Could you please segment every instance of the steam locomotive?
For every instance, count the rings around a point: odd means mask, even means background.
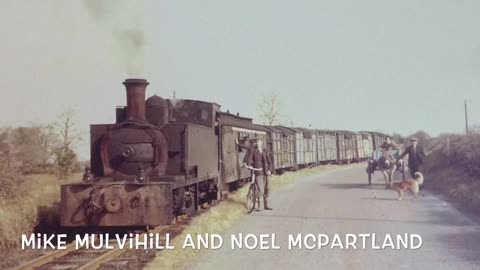
[[[195,100],[165,99],[155,95],[145,100],[146,89],[149,83],[143,79],[128,79],[123,82],[126,89],[127,106],[116,107],[116,124],[90,125],[91,164],[85,171],[82,182],[61,186],[60,218],[63,227],[155,226],[169,224],[176,215],[194,213],[202,204],[221,199],[229,190],[248,180],[250,176],[249,170],[242,166],[246,151],[235,143],[250,138],[260,138],[265,142],[273,161],[276,173],[330,162],[345,163],[366,160],[384,139],[386,135],[374,132],[362,132],[319,130],[278,126],[264,126],[254,124],[251,118],[220,111],[220,104]]]

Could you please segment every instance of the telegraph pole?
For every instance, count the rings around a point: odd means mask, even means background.
[[[466,99],[464,104],[465,110],[465,126],[466,134],[467,136],[469,132],[468,129],[468,116],[467,105],[467,101]]]

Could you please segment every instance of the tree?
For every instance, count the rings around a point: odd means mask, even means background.
[[[404,144],[405,143],[405,139],[401,134],[397,133],[393,133],[391,137],[393,141],[400,144]]]
[[[419,141],[419,143],[424,145],[426,146],[428,145],[430,141],[428,140],[432,138],[428,133],[422,130],[420,130],[416,131],[416,132],[409,136],[409,138],[416,137]]]
[[[11,143],[14,153],[12,153],[17,161],[21,163],[21,168],[24,173],[38,172],[43,172],[43,170],[49,166],[54,150],[55,137],[53,125],[43,125],[34,123],[24,127],[19,127],[12,130],[11,135]]]
[[[11,199],[15,197],[19,192],[19,188],[24,181],[23,175],[19,169],[18,162],[15,161],[11,151],[12,149],[10,141],[10,136],[12,131],[9,129],[1,129],[0,132],[0,199]]]
[[[469,134],[480,134],[480,123],[477,123],[472,125],[469,127]]]
[[[75,128],[74,120],[75,112],[73,109],[67,109],[62,113],[60,114],[59,119],[56,125],[56,130],[58,134],[58,143],[54,151],[55,161],[55,165],[56,173],[58,178],[63,179],[67,178],[70,174],[78,169],[77,156],[73,149],[76,142],[80,141],[80,136],[78,132]]]
[[[272,92],[265,93],[259,100],[257,104],[257,109],[261,120],[263,124],[271,126],[279,123],[281,116],[282,103],[281,99],[279,95],[276,91],[270,91]]]

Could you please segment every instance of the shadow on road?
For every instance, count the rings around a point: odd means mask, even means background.
[[[252,216],[267,218],[292,219],[318,220],[327,221],[360,221],[367,222],[396,223],[415,224],[434,225],[447,226],[445,225],[462,226],[469,226],[471,225],[464,222],[460,222],[449,219],[445,219],[444,217],[432,216],[432,219],[416,220],[403,220],[399,219],[377,218],[372,218],[350,217],[332,217],[310,216],[306,216],[280,215],[265,215],[261,213],[253,213]]]
[[[378,198],[360,198],[363,200],[377,200],[392,201],[398,201],[398,198],[380,198],[376,197]],[[411,198],[404,198],[401,200],[408,200]]]
[[[322,186],[327,188],[334,189],[385,189],[385,184],[374,184],[368,185],[367,183],[363,184],[357,183],[340,183],[336,184],[323,184]]]

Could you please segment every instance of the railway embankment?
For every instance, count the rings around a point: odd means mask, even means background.
[[[21,234],[27,234],[28,235],[35,232],[46,233],[58,233],[59,227],[59,216],[60,184],[79,180],[82,177],[78,174],[74,174],[66,180],[59,180],[54,175],[46,174],[25,175],[24,183],[9,191],[15,193],[10,196],[0,198],[0,269],[6,268],[28,259],[38,256],[41,251],[37,250],[31,251],[24,251],[20,250]]]
[[[47,175],[33,175],[28,178],[29,189],[18,193],[16,200],[2,201],[0,211],[2,220],[0,230],[3,243],[0,261],[0,269],[15,267],[19,264],[39,257],[52,251],[32,250],[21,250],[19,245],[22,234],[28,234],[36,232],[55,234],[60,232],[58,208],[60,189],[60,184],[77,180],[81,176],[75,175],[68,180],[61,182],[53,176]],[[190,220],[185,228],[172,241],[174,246],[180,246],[187,234],[222,233],[238,221],[242,216],[246,215],[245,201],[248,184],[233,193],[229,194],[225,200],[211,206],[204,210],[197,216]],[[185,267],[192,257],[200,253],[200,250],[190,250],[176,249],[157,253],[157,257],[137,252],[133,256],[143,258],[141,263],[135,265],[132,269],[141,269],[148,261],[153,260],[147,265],[147,269],[175,269]],[[364,164],[354,164],[350,165],[324,165],[293,172],[287,172],[281,175],[272,175],[270,187],[273,191],[308,176],[351,166],[364,166]],[[125,252],[125,256],[120,254],[117,261],[128,260],[131,252]]]
[[[478,209],[480,208],[480,134],[472,134],[468,136],[462,135],[444,135],[431,139],[427,143],[429,148],[436,149],[427,156],[426,164],[425,168],[426,174],[425,186],[429,189],[445,196],[451,201],[460,207],[471,211],[477,215],[479,215]]]

